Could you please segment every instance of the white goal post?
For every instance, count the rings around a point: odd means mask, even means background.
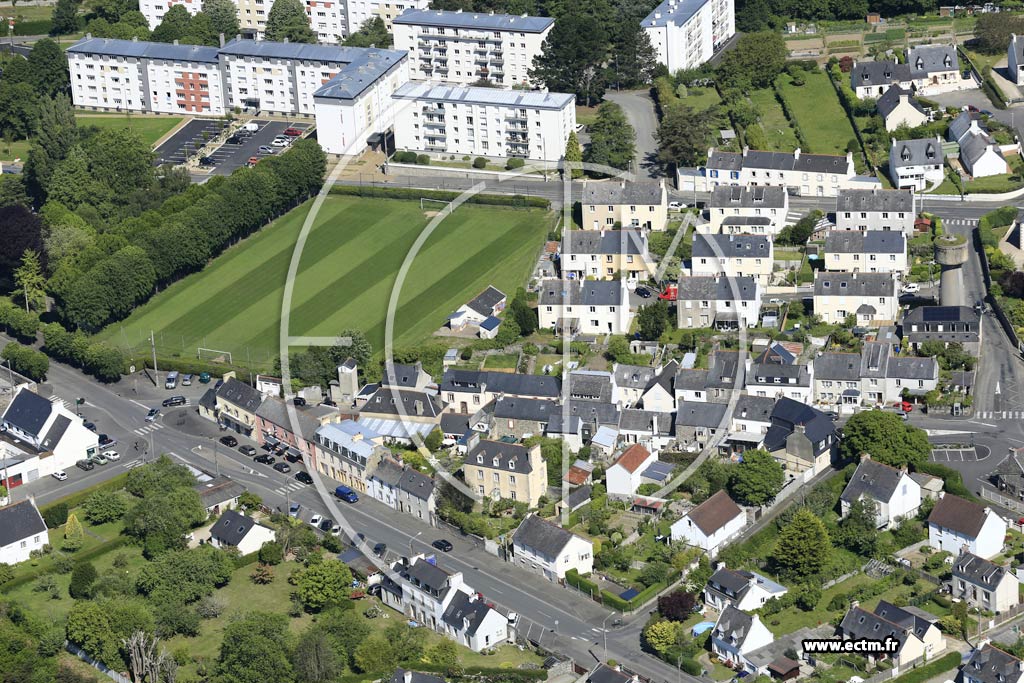
[[[449,213],[451,212],[451,201],[445,200],[439,200],[428,198],[424,198],[420,197],[420,206],[421,210],[425,210],[425,202],[429,202],[441,204],[448,209]]]
[[[215,362],[222,362],[225,357],[227,364],[232,364],[232,352],[203,347],[197,347],[197,358],[209,360]]]

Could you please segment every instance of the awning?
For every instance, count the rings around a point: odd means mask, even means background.
[[[859,397],[861,394],[860,390],[856,389],[846,389],[842,392],[842,396],[847,397]]]
[[[726,440],[732,442],[749,443],[758,444],[764,439],[764,435],[758,433],[743,431],[738,431],[729,434]]]
[[[272,446],[277,446],[280,442],[276,437],[269,435],[265,435],[265,442]]]
[[[302,458],[302,452],[294,447],[287,447],[287,453],[295,457]]]

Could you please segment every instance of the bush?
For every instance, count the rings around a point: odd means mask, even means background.
[[[75,599],[88,599],[92,597],[94,585],[98,578],[98,574],[91,562],[85,561],[79,561],[74,565],[69,586],[69,595]]]
[[[592,595],[596,595],[600,592],[597,584],[579,575],[578,570],[571,569],[566,572],[565,576],[566,582],[575,587],[582,592]]]
[[[679,665],[682,671],[692,676],[700,676],[703,672],[703,670],[699,663],[692,659],[680,659]]]
[[[275,541],[271,541],[263,544],[258,553],[258,557],[260,562],[267,565],[276,565],[283,561],[284,557],[283,546],[279,543]]]
[[[472,166],[476,169],[482,169],[486,168],[487,164],[487,159],[483,157],[476,157],[473,161]]]
[[[60,527],[66,523],[69,512],[68,504],[64,503],[57,503],[47,508],[43,508],[42,515],[47,527],[51,529]]]
[[[521,158],[508,158],[505,168],[508,170],[512,170],[516,169],[523,168],[525,164],[524,160]]]
[[[415,152],[407,151],[402,151],[394,153],[393,160],[398,163],[406,163],[415,164],[417,156]]]
[[[423,165],[425,166],[430,165],[430,157],[425,154],[421,154],[416,156],[415,163],[418,165]]]
[[[45,381],[49,366],[49,360],[46,355],[30,347],[22,345],[16,342],[10,342],[5,346],[0,354],[4,360],[8,361],[10,367],[16,372],[36,381]]]

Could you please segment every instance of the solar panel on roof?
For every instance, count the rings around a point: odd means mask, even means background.
[[[923,311],[923,320],[929,322],[947,322],[959,320],[960,316],[957,307],[934,306],[932,307],[925,307]]]

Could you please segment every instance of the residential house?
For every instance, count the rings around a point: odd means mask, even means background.
[[[855,602],[843,618],[837,631],[844,640],[885,640],[890,637],[896,641],[897,652],[880,654],[865,653],[871,660],[891,659],[896,666],[902,667],[922,657],[930,658],[945,649],[945,642],[937,625],[938,617],[916,607],[909,606],[900,608],[882,599],[872,612],[862,608]]]
[[[403,465],[390,457],[384,456],[379,461],[366,478],[366,495],[385,504],[393,509],[398,509],[398,486],[403,474]]]
[[[849,411],[860,405],[877,406],[901,400],[905,390],[913,395],[922,395],[938,387],[939,367],[936,359],[908,356],[892,356],[892,345],[884,342],[865,342],[860,353],[822,353],[814,359],[815,377],[814,399],[816,403],[832,408]]]
[[[590,400],[569,400],[567,412],[564,406],[554,412],[547,428],[547,436],[565,439],[573,450],[577,450],[584,445],[588,444],[595,438],[602,427],[617,429],[621,416],[621,411],[617,404]]]
[[[861,99],[868,98],[879,98],[892,89],[910,90],[914,81],[909,64],[886,60],[884,61],[871,61],[855,62],[850,72],[850,85],[857,97]]]
[[[924,342],[940,341],[944,346],[954,343],[960,344],[967,352],[975,356],[980,353],[982,329],[980,312],[976,309],[964,306],[923,306],[910,309],[902,318],[902,336],[905,343],[917,351]]]
[[[13,565],[30,559],[32,551],[41,551],[49,542],[47,527],[32,498],[0,508],[0,564]]]
[[[734,502],[724,490],[720,490],[699,505],[689,511],[671,525],[671,534],[672,542],[681,541],[705,551],[709,556],[714,557],[722,547],[738,535],[746,525],[747,519],[746,513]]]
[[[470,415],[495,400],[510,396],[523,398],[557,400],[561,394],[561,380],[555,376],[468,370],[450,368],[444,371],[438,392],[447,405],[446,410]]]
[[[7,405],[0,419],[0,447],[5,455],[3,466],[0,470],[0,485],[11,490],[21,485],[72,467],[79,460],[91,457],[99,451],[97,434],[86,428],[82,419],[58,402],[53,402],[41,396],[27,386],[21,385]]]
[[[998,246],[1000,252],[1012,260],[1016,265],[1018,269],[1024,268],[1024,225],[1022,225],[1022,217],[1019,215],[1010,227],[999,241]]]
[[[924,96],[977,87],[977,83],[969,76],[961,77],[956,47],[951,45],[919,45],[908,50],[905,62],[898,63],[891,60],[855,63],[851,73],[851,87],[859,98],[883,96],[890,88],[897,87],[907,90],[913,89]]]
[[[712,328],[733,330],[758,326],[761,305],[762,289],[754,277],[693,276],[680,278],[678,286],[677,305],[678,328],[685,329]]]
[[[606,471],[606,485],[608,495],[630,497],[634,495],[641,484],[645,470],[658,460],[657,455],[653,454],[641,444],[634,444],[625,450]]]
[[[895,231],[841,231],[836,230],[827,232],[824,248],[825,269],[831,271],[847,272],[886,273],[891,272],[902,274],[908,271],[907,256],[907,240],[904,233]]]
[[[507,298],[505,294],[493,286],[488,286],[484,291],[449,315],[447,323],[452,330],[462,330],[472,326],[480,327],[487,321],[495,318],[506,306]]]
[[[577,487],[593,483],[593,472],[595,468],[594,464],[581,459],[576,459],[573,464],[566,472],[562,480],[570,487]]]
[[[620,441],[627,444],[642,444],[653,452],[657,452],[668,446],[674,439],[674,419],[673,412],[661,412],[636,409],[624,409],[621,413],[618,430]]]
[[[380,386],[366,401],[359,413],[359,422],[389,441],[401,443],[412,443],[412,435],[417,433],[421,439],[438,427],[443,409],[443,402],[437,394],[415,389],[404,389],[393,386]]]
[[[715,403],[728,403],[734,393],[740,391],[745,385],[745,361],[741,361],[740,352],[716,350],[711,355],[705,383],[706,400]]]
[[[666,228],[668,208],[667,192],[663,181],[651,182],[645,181],[585,181],[580,201],[583,227],[595,230],[618,228],[641,228],[647,230],[662,231]]]
[[[442,617],[446,635],[462,645],[476,652],[493,648],[508,640],[509,621],[507,617],[488,604],[477,594],[464,591],[456,591]]]
[[[217,389],[209,389],[199,403],[199,414],[218,423],[223,428],[230,429],[242,435],[252,437],[257,428],[257,411],[263,400],[263,395],[254,388],[238,380],[232,376],[226,376],[225,382]]]
[[[708,152],[706,165],[694,177],[687,176],[685,168],[678,171],[680,190],[712,191],[720,185],[735,185],[747,187],[764,186],[785,187],[791,194],[803,196],[836,196],[841,189],[870,189],[879,185],[875,178],[856,176],[852,153],[842,156],[803,153],[799,148],[792,152],[758,151],[745,149],[741,152],[727,152],[711,147]]]
[[[756,572],[726,568],[723,563],[720,563],[704,588],[703,595],[705,606],[720,612],[729,606],[745,612],[750,612],[763,606],[769,599],[782,597],[788,592],[787,588]]]
[[[631,281],[645,280],[655,274],[656,262],[649,252],[647,232],[637,229],[602,229],[596,230],[569,230],[564,232],[559,251],[561,272],[564,277],[580,279],[591,278],[599,280],[618,280],[622,274]]]
[[[384,437],[361,422],[348,420],[321,426],[316,432],[315,459],[317,469],[323,474],[360,492],[366,492],[369,475],[381,460],[388,455],[388,450],[384,446]]]
[[[728,405],[721,403],[683,401],[678,404],[675,421],[676,441],[689,451],[699,451],[711,444],[717,435],[724,434],[728,427]]]
[[[569,569],[574,569],[581,575],[589,574],[593,568],[593,546],[590,541],[534,514],[530,514],[521,523],[512,536],[513,560],[517,565],[540,574],[549,580],[562,580]]]
[[[729,456],[740,454],[747,450],[753,450],[763,447],[765,435],[771,426],[771,415],[776,402],[775,398],[754,396],[747,394],[739,396],[732,415],[729,432],[721,447],[723,454]]]
[[[660,368],[655,376],[649,381],[640,398],[640,404],[646,411],[661,412],[672,412],[675,407],[675,399],[673,382],[680,364],[675,360],[671,360]]]
[[[851,506],[858,501],[867,500],[875,510],[877,528],[887,529],[915,515],[921,503],[921,486],[911,478],[905,469],[898,469],[872,459],[865,453],[840,497],[841,513],[844,518],[849,514]]]
[[[1005,496],[1014,500],[1019,504],[1024,503],[1024,448],[1011,448],[1007,455],[989,475],[988,480]]]
[[[570,400],[599,402],[600,403],[619,404],[621,400],[613,374],[605,371],[587,370],[574,370],[568,375],[566,392]]]
[[[602,335],[607,334],[625,334],[629,331],[633,316],[625,281],[582,281],[576,280],[565,282],[557,280],[549,280],[542,283],[538,306],[539,325],[541,329],[553,329],[558,333],[565,331],[574,334]]]
[[[684,401],[695,402],[706,402],[710,399],[707,389],[707,382],[710,370],[702,369],[688,369],[680,368],[677,372],[673,384],[676,405]]]
[[[785,226],[789,207],[789,194],[783,186],[755,186],[719,185],[713,189],[707,207],[709,222],[698,224],[695,229],[697,234],[750,234],[774,237]]]
[[[636,683],[637,678],[631,674],[622,671],[620,667],[600,663],[586,676],[585,683]]]
[[[263,544],[274,541],[276,537],[274,529],[258,524],[253,518],[233,510],[226,510],[220,518],[210,529],[210,543],[214,546],[220,548],[237,548],[240,555],[248,555],[259,551]]]
[[[691,272],[693,276],[707,276],[724,275],[731,278],[754,277],[762,287],[768,285],[772,274],[774,259],[773,239],[768,235],[726,234],[697,234],[693,235],[692,247]]]
[[[202,503],[208,514],[218,515],[223,511],[237,508],[239,497],[248,490],[241,484],[224,475],[218,475],[213,477],[206,477],[206,481],[198,481],[193,488],[198,492]]]
[[[1008,46],[1008,57],[1007,72],[1010,80],[1019,85],[1024,85],[1024,36],[1019,36],[1011,33],[1011,39]]]
[[[889,175],[893,185],[900,189],[910,189],[916,192],[924,191],[943,182],[944,178],[944,157],[942,140],[937,136],[933,138],[912,139],[899,141],[892,139],[889,161]]]
[[[276,448],[284,448],[291,455],[300,457],[305,456],[315,457],[316,431],[323,425],[340,420],[340,414],[337,409],[329,406],[296,406],[277,397],[266,397],[256,411],[256,437],[260,446],[266,445]]]
[[[916,212],[914,194],[908,190],[891,190],[874,189],[870,190],[842,190],[837,197],[835,217],[836,230],[858,230],[862,231],[893,230],[904,232],[908,239],[914,236]]]
[[[963,112],[951,122],[947,131],[947,139],[960,145],[960,163],[970,176],[975,178],[996,175],[1003,175],[1010,172],[1009,166],[998,144],[980,121],[980,114],[973,112]]]
[[[878,113],[884,118],[886,130],[891,132],[902,126],[913,128],[926,124],[930,121],[930,116],[924,108],[913,96],[913,92],[898,85],[887,89],[883,95],[879,97],[876,104]]]
[[[764,447],[780,462],[791,476],[802,475],[806,481],[829,467],[839,442],[838,432],[832,419],[820,411],[788,398],[782,398],[777,401],[771,415],[771,426],[765,434]]]
[[[938,499],[928,518],[929,538],[929,545],[938,550],[958,554],[965,548],[973,554],[985,559],[991,558],[1002,552],[1003,542],[1007,529],[1006,521],[991,509],[945,492]]]
[[[874,326],[896,322],[899,306],[899,283],[894,273],[823,272],[817,271],[814,278],[813,300],[814,312],[825,324],[844,324],[848,316],[855,316],[857,326]]]
[[[748,395],[758,397],[779,398],[786,397],[802,403],[810,403],[813,386],[813,364],[787,364],[767,362],[755,362],[748,357],[745,390]]]
[[[759,666],[747,660],[746,655],[773,642],[775,637],[762,622],[758,614],[750,615],[730,605],[723,610],[711,632],[711,650],[728,666],[742,669],[749,674],[757,674]]]
[[[479,440],[469,451],[464,461],[463,472],[466,485],[475,489],[479,495],[489,497],[494,500],[507,499],[526,503],[531,508],[537,506],[541,497],[546,493],[547,479],[547,469],[538,444],[528,448],[522,445],[488,440]]]
[[[1016,576],[1008,567],[999,565],[966,551],[960,554],[953,563],[951,579],[949,583],[951,597],[965,600],[969,605],[978,609],[999,614],[1016,606],[1020,603],[1019,591],[1020,583]]]
[[[619,390],[619,394],[624,405],[630,407],[638,405],[643,394],[660,369],[648,366],[629,365],[614,363],[612,368],[615,384]]]
[[[508,436],[520,439],[543,434],[551,418],[551,414],[559,409],[557,402],[550,400],[524,398],[513,396],[503,396],[493,402],[493,417],[489,434],[495,440]]]
[[[397,484],[397,510],[408,514],[433,526],[437,503],[435,485],[434,480],[407,464]]]
[[[446,683],[445,679],[441,676],[437,676],[414,671],[406,670],[399,667],[392,676],[389,683]]]
[[[996,647],[989,642],[983,640],[971,654],[970,658],[960,667],[960,677],[963,683],[1020,683],[1024,678],[1024,661]]]

